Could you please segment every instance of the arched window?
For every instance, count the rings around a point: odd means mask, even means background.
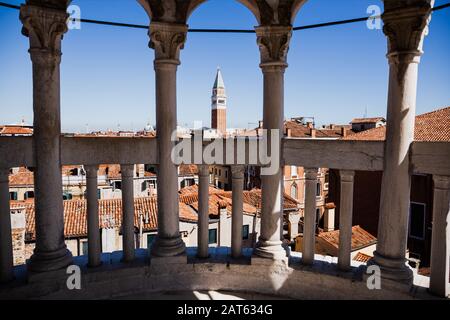
[[[292,184],[290,192],[291,197],[295,199],[297,199],[297,193],[298,189],[296,184],[294,184],[296,183]]]

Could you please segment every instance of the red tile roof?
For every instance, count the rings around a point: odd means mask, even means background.
[[[9,125],[7,126],[0,126],[0,135],[32,135],[33,133],[33,129],[30,127],[21,126],[17,125],[18,126],[13,125]]]
[[[87,237],[87,213],[86,200],[68,200],[63,202],[64,208],[64,230],[66,238],[81,237]],[[135,198],[134,203],[135,212],[134,223],[135,227],[139,228],[139,216],[142,212],[144,220],[143,231],[152,231],[157,230],[157,198],[154,196],[143,198]],[[122,221],[122,199],[109,199],[107,200],[99,200],[99,216],[100,228],[121,227]],[[198,219],[198,196],[197,192],[181,192],[179,196],[179,216],[181,221],[190,222],[196,222]],[[210,193],[209,202],[209,213],[214,216],[220,215],[219,208],[226,208],[228,216],[232,213],[232,201],[231,192],[227,192],[212,188]],[[35,239],[35,208],[34,199],[27,201],[11,201],[11,208],[21,207],[25,207],[26,211],[26,223],[27,241],[31,241]],[[244,214],[253,215],[257,213],[260,207],[261,195],[261,190],[244,191],[244,203],[243,208]],[[297,208],[297,202],[285,194],[285,208]],[[145,224],[145,218],[149,219]]]
[[[189,164],[181,164],[179,167],[179,176],[193,176],[198,175],[198,172],[197,165]]]
[[[25,186],[32,186],[34,183],[34,174],[26,168],[22,167],[20,167],[18,172],[14,174],[9,175],[9,183],[10,187]]]
[[[311,129],[299,122],[290,120],[291,121],[285,121],[285,130],[288,129],[290,130],[290,136],[294,138],[311,138]],[[354,132],[352,130],[345,127],[338,127],[340,128],[330,129],[323,128],[321,129],[313,128],[316,133],[316,138],[338,138],[342,137],[342,130],[345,130],[347,135]]]
[[[415,141],[423,141],[436,142],[443,141],[447,142],[450,141],[450,107],[436,110],[431,112],[416,116],[415,121],[415,128],[414,137]],[[355,140],[378,141],[384,141],[386,136],[386,126],[371,129],[347,136],[342,140]]]
[[[86,200],[68,200],[64,202],[64,232],[66,238],[87,236],[87,223],[86,212],[87,214]],[[135,211],[134,224],[137,229],[139,226],[139,216],[142,212],[144,222],[143,231],[157,231],[157,201],[156,197],[147,197],[145,198],[135,198],[134,203]],[[99,200],[99,218],[100,228],[122,227],[122,199],[110,199],[108,200]],[[28,241],[35,239],[35,206],[34,201],[11,201],[11,208],[24,206],[26,210],[26,229]],[[197,214],[191,207],[184,203],[180,202],[179,209],[180,221],[194,222],[198,221]],[[149,220],[145,223],[146,218]]]
[[[372,257],[372,256],[365,254],[361,252],[358,252],[352,260],[359,262],[367,263]]]
[[[358,225],[352,227],[352,239],[351,243],[352,251],[369,246],[376,243],[377,239]],[[322,239],[334,247],[339,249],[339,230],[335,230],[333,231],[318,233],[318,237]]]
[[[375,117],[373,118],[356,118],[351,121],[351,124],[355,124],[370,123],[375,123],[381,121],[385,121],[385,118],[381,117]]]

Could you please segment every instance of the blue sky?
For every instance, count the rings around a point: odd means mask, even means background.
[[[71,30],[65,36],[63,42],[63,59],[61,67],[61,89],[62,127],[64,132],[85,131],[87,123],[90,130],[113,129],[138,129],[155,122],[153,52],[148,46],[147,30],[83,24],[81,30]],[[386,39],[381,30],[369,30],[364,22],[295,32],[291,42],[285,85],[285,116],[315,116],[317,124],[336,123],[348,123],[352,118],[362,116],[367,107],[369,116],[385,116],[387,93],[388,66],[386,58]],[[210,96],[217,65],[221,66],[228,93],[228,127],[253,127],[262,116],[262,76],[259,66],[259,55],[255,34],[190,34],[181,55],[182,64],[178,72],[178,120],[181,125],[192,125],[194,121],[203,121],[205,125],[210,126]],[[20,34],[21,27],[16,10],[0,8],[0,123],[18,123],[23,118],[32,124],[32,81],[27,39]],[[450,105],[450,8],[434,13],[424,48],[425,52],[420,65],[418,89],[417,114]],[[246,8],[234,0],[211,0],[198,8],[188,21],[191,28],[253,28],[257,22]],[[367,7],[373,4],[382,6],[382,0],[310,0],[304,5],[295,22],[296,26],[365,16]],[[74,0],[72,3],[80,6],[83,18],[142,24],[148,24],[148,16],[135,0]],[[10,3],[21,4],[22,0],[6,0]],[[436,0],[436,6],[448,2]]]

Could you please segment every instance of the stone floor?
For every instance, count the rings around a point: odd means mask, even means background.
[[[172,292],[152,293],[148,293],[133,295],[124,296],[116,299],[117,300],[287,300],[287,298],[283,298],[278,296],[265,295],[256,293],[242,293],[238,292],[216,291],[182,291],[180,292]]]

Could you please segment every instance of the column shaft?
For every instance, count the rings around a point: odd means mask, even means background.
[[[340,172],[340,203],[339,226],[339,247],[338,268],[345,271],[350,269],[351,263],[351,252],[352,230],[353,199],[354,175],[354,171],[342,170]]]
[[[123,251],[123,261],[128,262],[133,261],[135,256],[135,240],[134,217],[134,165],[126,164],[127,165],[121,164],[122,188],[122,208],[123,212],[122,229]]]
[[[450,255],[450,176],[433,176],[434,184],[433,211],[432,237],[431,260],[430,291],[433,293],[442,297],[446,297],[450,294],[449,285],[449,271],[450,267],[449,263]]]
[[[198,193],[199,203],[198,226],[198,249],[197,256],[200,258],[207,258],[209,254],[208,255],[209,239],[209,167],[206,165],[198,165],[199,179],[199,189]]]
[[[9,187],[9,183],[8,179],[9,175],[9,169],[4,168],[0,168],[0,282],[7,282],[13,279],[13,254],[11,222]]]
[[[233,258],[239,258],[242,254],[243,227],[243,196],[244,174],[244,166],[231,166],[232,176],[232,230],[231,253]]]
[[[101,263],[101,245],[99,221],[98,191],[98,180],[97,182],[98,177],[97,173],[98,169],[98,165],[85,165],[86,172],[87,202],[87,210],[88,244],[88,265],[91,267],[98,267]]]
[[[303,239],[302,262],[304,264],[313,264],[314,260],[315,248],[316,220],[317,220],[316,211],[316,196],[317,176],[318,168],[305,168],[305,201],[304,218]]]

